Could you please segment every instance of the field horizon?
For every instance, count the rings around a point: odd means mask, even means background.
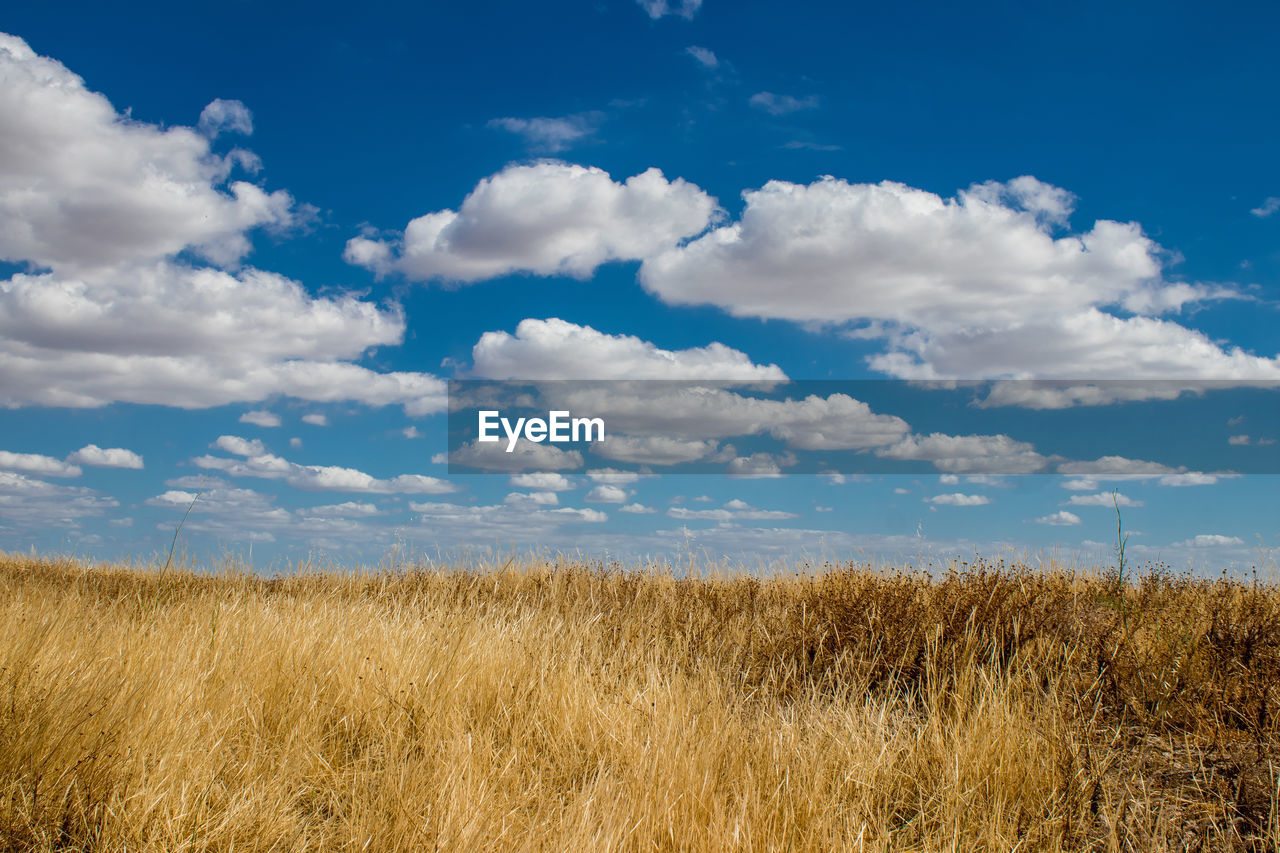
[[[771,576],[692,575],[559,558],[454,567],[301,571],[269,578],[231,569],[202,574],[189,565],[125,566],[0,554],[0,848],[18,850],[832,850],[1272,850],[1280,839],[1277,791],[1280,660],[1280,589],[1271,581],[1197,578],[1157,565],[1119,573],[960,560],[942,572],[832,564]]]

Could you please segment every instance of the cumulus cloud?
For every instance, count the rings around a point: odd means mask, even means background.
[[[778,365],[756,365],[745,353],[715,342],[706,346],[673,351],[660,348],[635,336],[606,334],[588,326],[578,325],[556,318],[541,320],[531,318],[520,321],[514,335],[501,331],[485,332],[473,347],[473,374],[492,379],[707,379],[762,380],[787,378]]]
[[[1100,219],[1087,231],[1063,234],[1073,202],[1069,193],[1026,176],[1004,184],[985,182],[948,198],[898,183],[855,184],[829,177],[805,186],[776,180],[743,195],[746,205],[740,218],[644,260],[640,274],[642,285],[669,304],[714,304],[737,316],[848,324],[855,336],[885,341],[888,350],[870,359],[872,368],[900,378],[1030,377],[1280,379],[1280,361],[1221,346],[1202,333],[1160,316],[1200,301],[1237,295],[1226,288],[1166,281],[1163,266],[1167,254],[1135,224]],[[1114,306],[1133,316],[1107,313]]]
[[[238,456],[251,457],[264,455],[266,451],[264,443],[257,439],[249,440],[237,436],[223,435],[218,437],[212,445],[213,447]]]
[[[208,104],[202,111],[199,117],[197,128],[203,135],[212,138],[224,132],[230,132],[248,135],[253,133],[252,114],[242,101],[217,98]]]
[[[611,503],[621,504],[626,502],[629,493],[622,488],[614,485],[600,484],[591,489],[585,497],[588,502]]]
[[[1022,474],[1041,472],[1048,462],[1047,458],[1038,453],[1031,444],[1013,439],[1006,435],[978,435],[956,436],[939,433],[926,435],[908,435],[892,445],[880,449],[875,452],[884,458],[900,460],[928,461],[941,471],[972,474],[987,473]]]
[[[765,452],[757,452],[744,456],[736,456],[729,461],[727,468],[727,475],[732,478],[752,479],[781,477],[783,468],[795,466],[797,460],[793,453],[776,454]]]
[[[81,518],[102,515],[107,510],[119,506],[116,500],[91,489],[53,484],[15,472],[0,470],[0,520],[14,523],[25,529],[50,526],[75,527]]]
[[[82,471],[78,466],[68,461],[61,460],[41,454],[0,451],[0,469],[54,477],[73,477],[80,476]]]
[[[565,475],[555,472],[531,472],[518,474],[512,477],[509,482],[514,487],[553,492],[572,490],[575,486]]]
[[[0,75],[6,82],[0,93],[0,151],[0,257],[13,262],[29,262],[65,275],[142,260],[157,260],[189,248],[220,263],[235,262],[250,249],[244,231],[257,226],[289,227],[296,212],[290,195],[281,191],[270,193],[242,180],[223,186],[230,163],[212,153],[207,138],[187,127],[162,128],[120,116],[105,97],[88,89],[83,80],[54,59],[38,56],[22,39],[0,33]],[[209,106],[225,118],[235,109]]]
[[[775,116],[788,114],[817,107],[819,103],[818,96],[810,95],[799,98],[785,94],[777,94],[767,91],[762,91],[751,96],[749,102],[751,106]]]
[[[181,513],[192,512],[183,530],[215,534],[221,539],[240,542],[275,542],[277,538],[302,539],[327,548],[342,543],[348,545],[388,538],[386,529],[367,522],[381,513],[374,504],[367,502],[352,502],[299,508],[293,511],[276,505],[273,497],[249,489],[237,488],[219,478],[205,478],[198,493],[182,488],[171,489],[146,500],[148,505]],[[160,530],[172,530],[171,523],[157,525]]]
[[[0,259],[27,267],[0,283],[0,405],[99,406],[118,401],[194,408],[260,400],[279,393],[314,400],[355,400],[375,405],[402,403],[420,413],[440,405],[443,383],[422,374],[380,374],[353,363],[371,347],[401,342],[405,330],[402,312],[345,296],[319,299],[289,278],[238,265],[251,248],[250,234],[256,228],[292,229],[309,215],[287,193],[228,178],[236,165],[255,161],[248,152],[215,155],[208,136],[188,127],[160,127],[125,116],[56,60],[36,55],[20,38],[0,34],[0,179]],[[244,106],[227,100],[206,107],[204,131],[252,129]]]
[[[956,506],[964,507],[985,505],[990,503],[990,499],[984,495],[973,495],[961,493],[951,493],[947,494],[941,494],[928,498],[922,499],[926,502],[937,505]]]
[[[539,507],[558,506],[560,500],[554,491],[540,491],[538,492],[513,492],[508,494],[503,503],[510,505]]]
[[[621,470],[610,468],[592,469],[586,471],[587,477],[596,483],[620,486],[636,482],[643,476],[638,472]]]
[[[1209,548],[1220,547],[1227,547],[1243,545],[1243,540],[1237,537],[1214,534],[1199,534],[1191,538],[1173,543],[1175,547]]]
[[[142,470],[144,465],[142,456],[125,448],[102,448],[94,444],[89,444],[69,455],[68,461],[91,466]]]
[[[662,435],[630,436],[611,433],[604,440],[593,445],[594,452],[603,457],[625,463],[657,465],[673,465],[696,461],[712,454],[717,448],[716,442],[708,440],[686,440]]]
[[[648,14],[650,18],[655,20],[667,15],[674,15],[688,19],[692,19],[702,4],[702,0],[637,0],[638,5]]]
[[[222,436],[214,443],[217,448],[245,457],[236,459],[206,455],[194,458],[192,463],[203,469],[220,471],[230,476],[280,480],[298,489],[383,494],[442,494],[457,491],[453,485],[437,478],[414,474],[404,474],[386,479],[377,478],[356,469],[334,466],[302,465],[262,451],[261,443],[232,436]]]
[[[1055,526],[1072,526],[1081,524],[1080,517],[1068,511],[1062,510],[1036,519],[1037,523]]]
[[[631,503],[619,507],[617,511],[632,514],[652,514],[658,511],[654,508],[638,503]]]
[[[654,167],[619,184],[601,169],[554,162],[543,162],[530,165],[513,165],[481,181],[457,210],[441,210],[411,220],[400,239],[390,241],[362,235],[348,241],[344,258],[379,273],[399,272],[411,279],[468,283],[518,272],[588,278],[602,263],[644,258],[704,230],[720,211],[714,199],[697,187],[680,179],[669,181]]]
[[[561,117],[520,118],[508,117],[492,119],[488,123],[489,127],[503,130],[520,136],[531,149],[541,152],[554,153],[564,150],[577,141],[594,134],[604,117],[603,113],[593,111]]]
[[[576,469],[583,465],[583,455],[575,450],[567,451],[548,443],[535,443],[521,437],[511,452],[507,452],[505,442],[467,442],[449,452],[447,461],[452,465],[458,465],[492,471],[513,472],[540,472]]]
[[[319,413],[310,413],[302,416],[302,421],[307,424],[319,426],[328,426],[328,420],[326,415]]]
[[[263,410],[253,410],[240,415],[239,422],[266,428],[274,428],[282,425],[282,421],[279,416],[271,412]]]

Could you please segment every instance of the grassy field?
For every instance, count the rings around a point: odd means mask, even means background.
[[[1280,592],[1274,584],[1198,580],[1149,568],[1135,580],[977,562],[935,575],[825,565],[778,577],[675,577],[663,571],[533,560],[477,569],[409,568],[396,572],[307,571],[279,578],[118,567],[0,555],[0,848],[8,850],[549,850],[1275,850],[1280,839],[1277,781],[1280,753]]]

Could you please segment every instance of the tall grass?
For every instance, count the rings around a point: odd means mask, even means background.
[[[306,571],[272,580],[241,572],[198,574],[0,556],[0,848],[19,850],[1100,850],[1275,849],[1280,840],[1277,788],[1280,663],[1280,590],[1270,585],[1199,580],[1151,567],[1137,580],[993,563],[958,564],[943,576],[828,565],[777,577],[690,577],[567,561],[531,560],[488,569],[381,572]]]

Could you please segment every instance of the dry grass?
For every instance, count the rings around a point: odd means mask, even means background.
[[[1149,572],[1138,582],[994,564],[959,565],[944,578],[831,566],[763,581],[745,577],[676,578],[663,572],[541,561],[484,570],[411,569],[395,573],[304,572],[272,581],[233,571],[214,576],[0,556],[0,848],[16,850],[1049,850],[1276,849],[1280,834],[1277,786],[1280,679],[1280,589]]]

